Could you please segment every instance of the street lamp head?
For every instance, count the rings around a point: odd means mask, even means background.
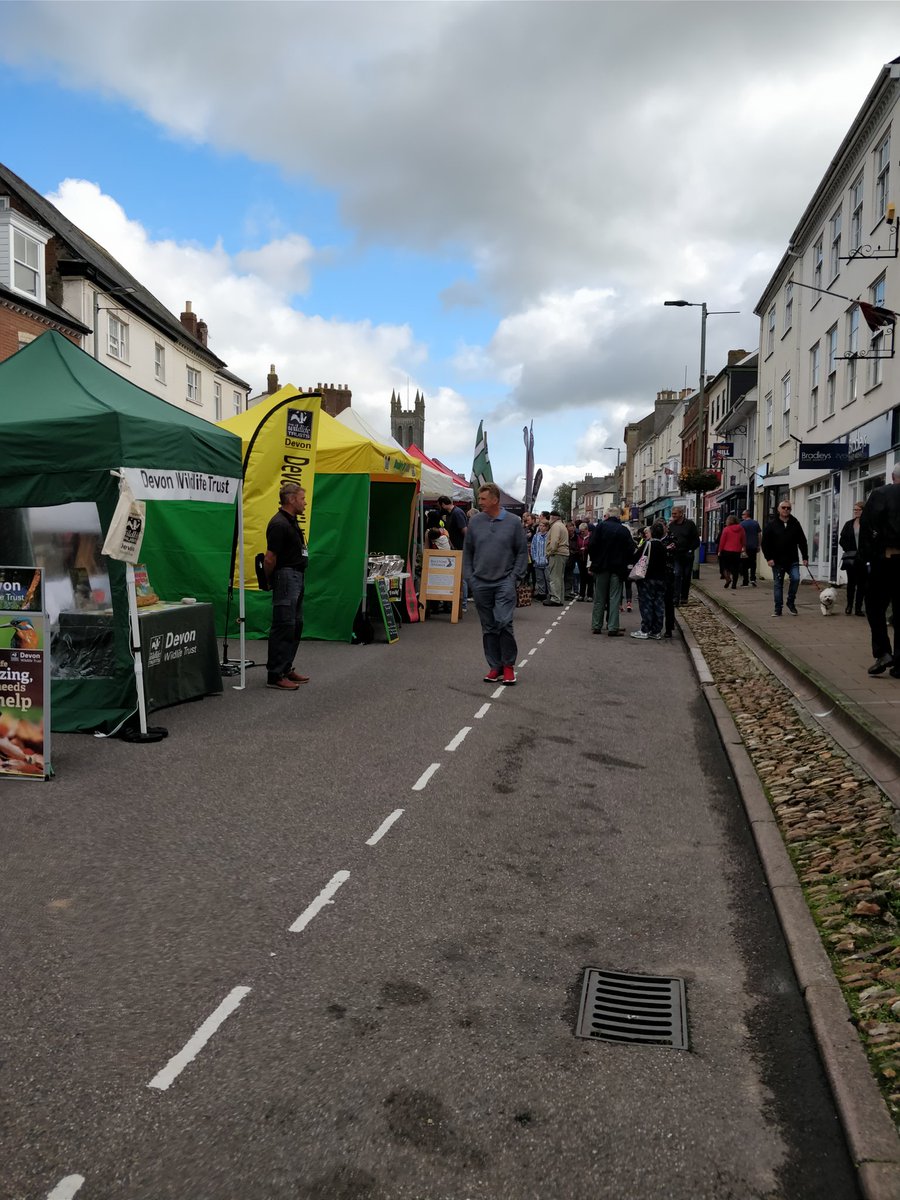
[[[696,306],[692,303],[684,300],[668,300],[663,302],[665,306],[683,307],[690,306]]]

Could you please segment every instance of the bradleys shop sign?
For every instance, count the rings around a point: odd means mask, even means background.
[[[846,441],[836,443],[802,443],[799,450],[798,465],[799,469],[816,469],[822,471],[841,471],[849,467],[850,457],[849,445]]]

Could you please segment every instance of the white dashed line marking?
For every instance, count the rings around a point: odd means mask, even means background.
[[[250,991],[249,987],[242,986],[234,988],[186,1044],[149,1083],[148,1087],[163,1091],[167,1089],[183,1070],[197,1055],[216,1031]],[[58,1200],[54,1191],[50,1200]],[[60,1195],[70,1195],[75,1194],[66,1192]]]
[[[534,654],[536,651],[537,647],[535,647],[528,651],[529,656]]]
[[[332,902],[332,898],[337,891],[349,877],[350,871],[342,870],[337,872],[316,898],[293,923],[289,928],[289,932],[300,932],[308,925],[321,909]]]
[[[518,669],[522,669],[526,664],[527,666],[528,658],[524,659],[518,664]]]
[[[82,1186],[85,1181],[85,1177],[75,1174],[63,1178],[49,1194],[46,1200],[71,1200]]]
[[[552,632],[552,627],[545,630],[545,636],[549,636]]]
[[[374,846],[387,832],[403,813],[404,809],[397,809],[386,818],[365,844],[369,846]]]
[[[542,638],[538,639],[537,645],[539,646],[540,645],[544,643],[545,639],[543,636]]]
[[[506,686],[502,685],[492,694],[492,699],[498,699],[504,692]]]
[[[474,719],[480,719],[484,717],[490,709],[491,706],[490,703],[485,703],[474,715]]]
[[[462,744],[472,727],[466,727],[462,728],[444,749],[449,752],[454,751]]]
[[[432,763],[423,773],[413,786],[411,790],[419,791],[425,788],[431,778],[440,767],[441,763]]]

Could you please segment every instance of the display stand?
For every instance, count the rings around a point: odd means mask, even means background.
[[[425,550],[423,558],[423,570],[420,600],[427,602],[431,600],[452,604],[451,623],[457,623],[459,618],[463,552],[459,550],[441,551]]]
[[[49,779],[52,775],[50,739],[49,617],[46,610],[43,573],[39,567],[0,567],[0,777]]]
[[[391,644],[399,640],[400,629],[390,594],[390,581],[384,577],[378,577],[372,581],[374,586],[388,643]]]

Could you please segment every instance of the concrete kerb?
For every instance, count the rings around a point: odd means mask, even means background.
[[[820,725],[859,763],[888,796],[896,810],[900,811],[900,739],[862,707],[726,602],[695,582],[694,589],[707,605],[724,613],[735,622],[734,633],[750,645],[753,651],[776,676],[790,687],[795,696]],[[819,711],[830,706],[825,716]],[[900,828],[895,820],[895,830],[900,834]]]
[[[857,1165],[859,1187],[865,1200],[896,1200],[900,1193],[900,1141],[876,1083],[801,888],[767,798],[735,724],[714,682],[701,650],[689,628],[679,620],[684,643],[697,670],[698,679],[714,719],[743,802],[793,966],[852,1157]]]

